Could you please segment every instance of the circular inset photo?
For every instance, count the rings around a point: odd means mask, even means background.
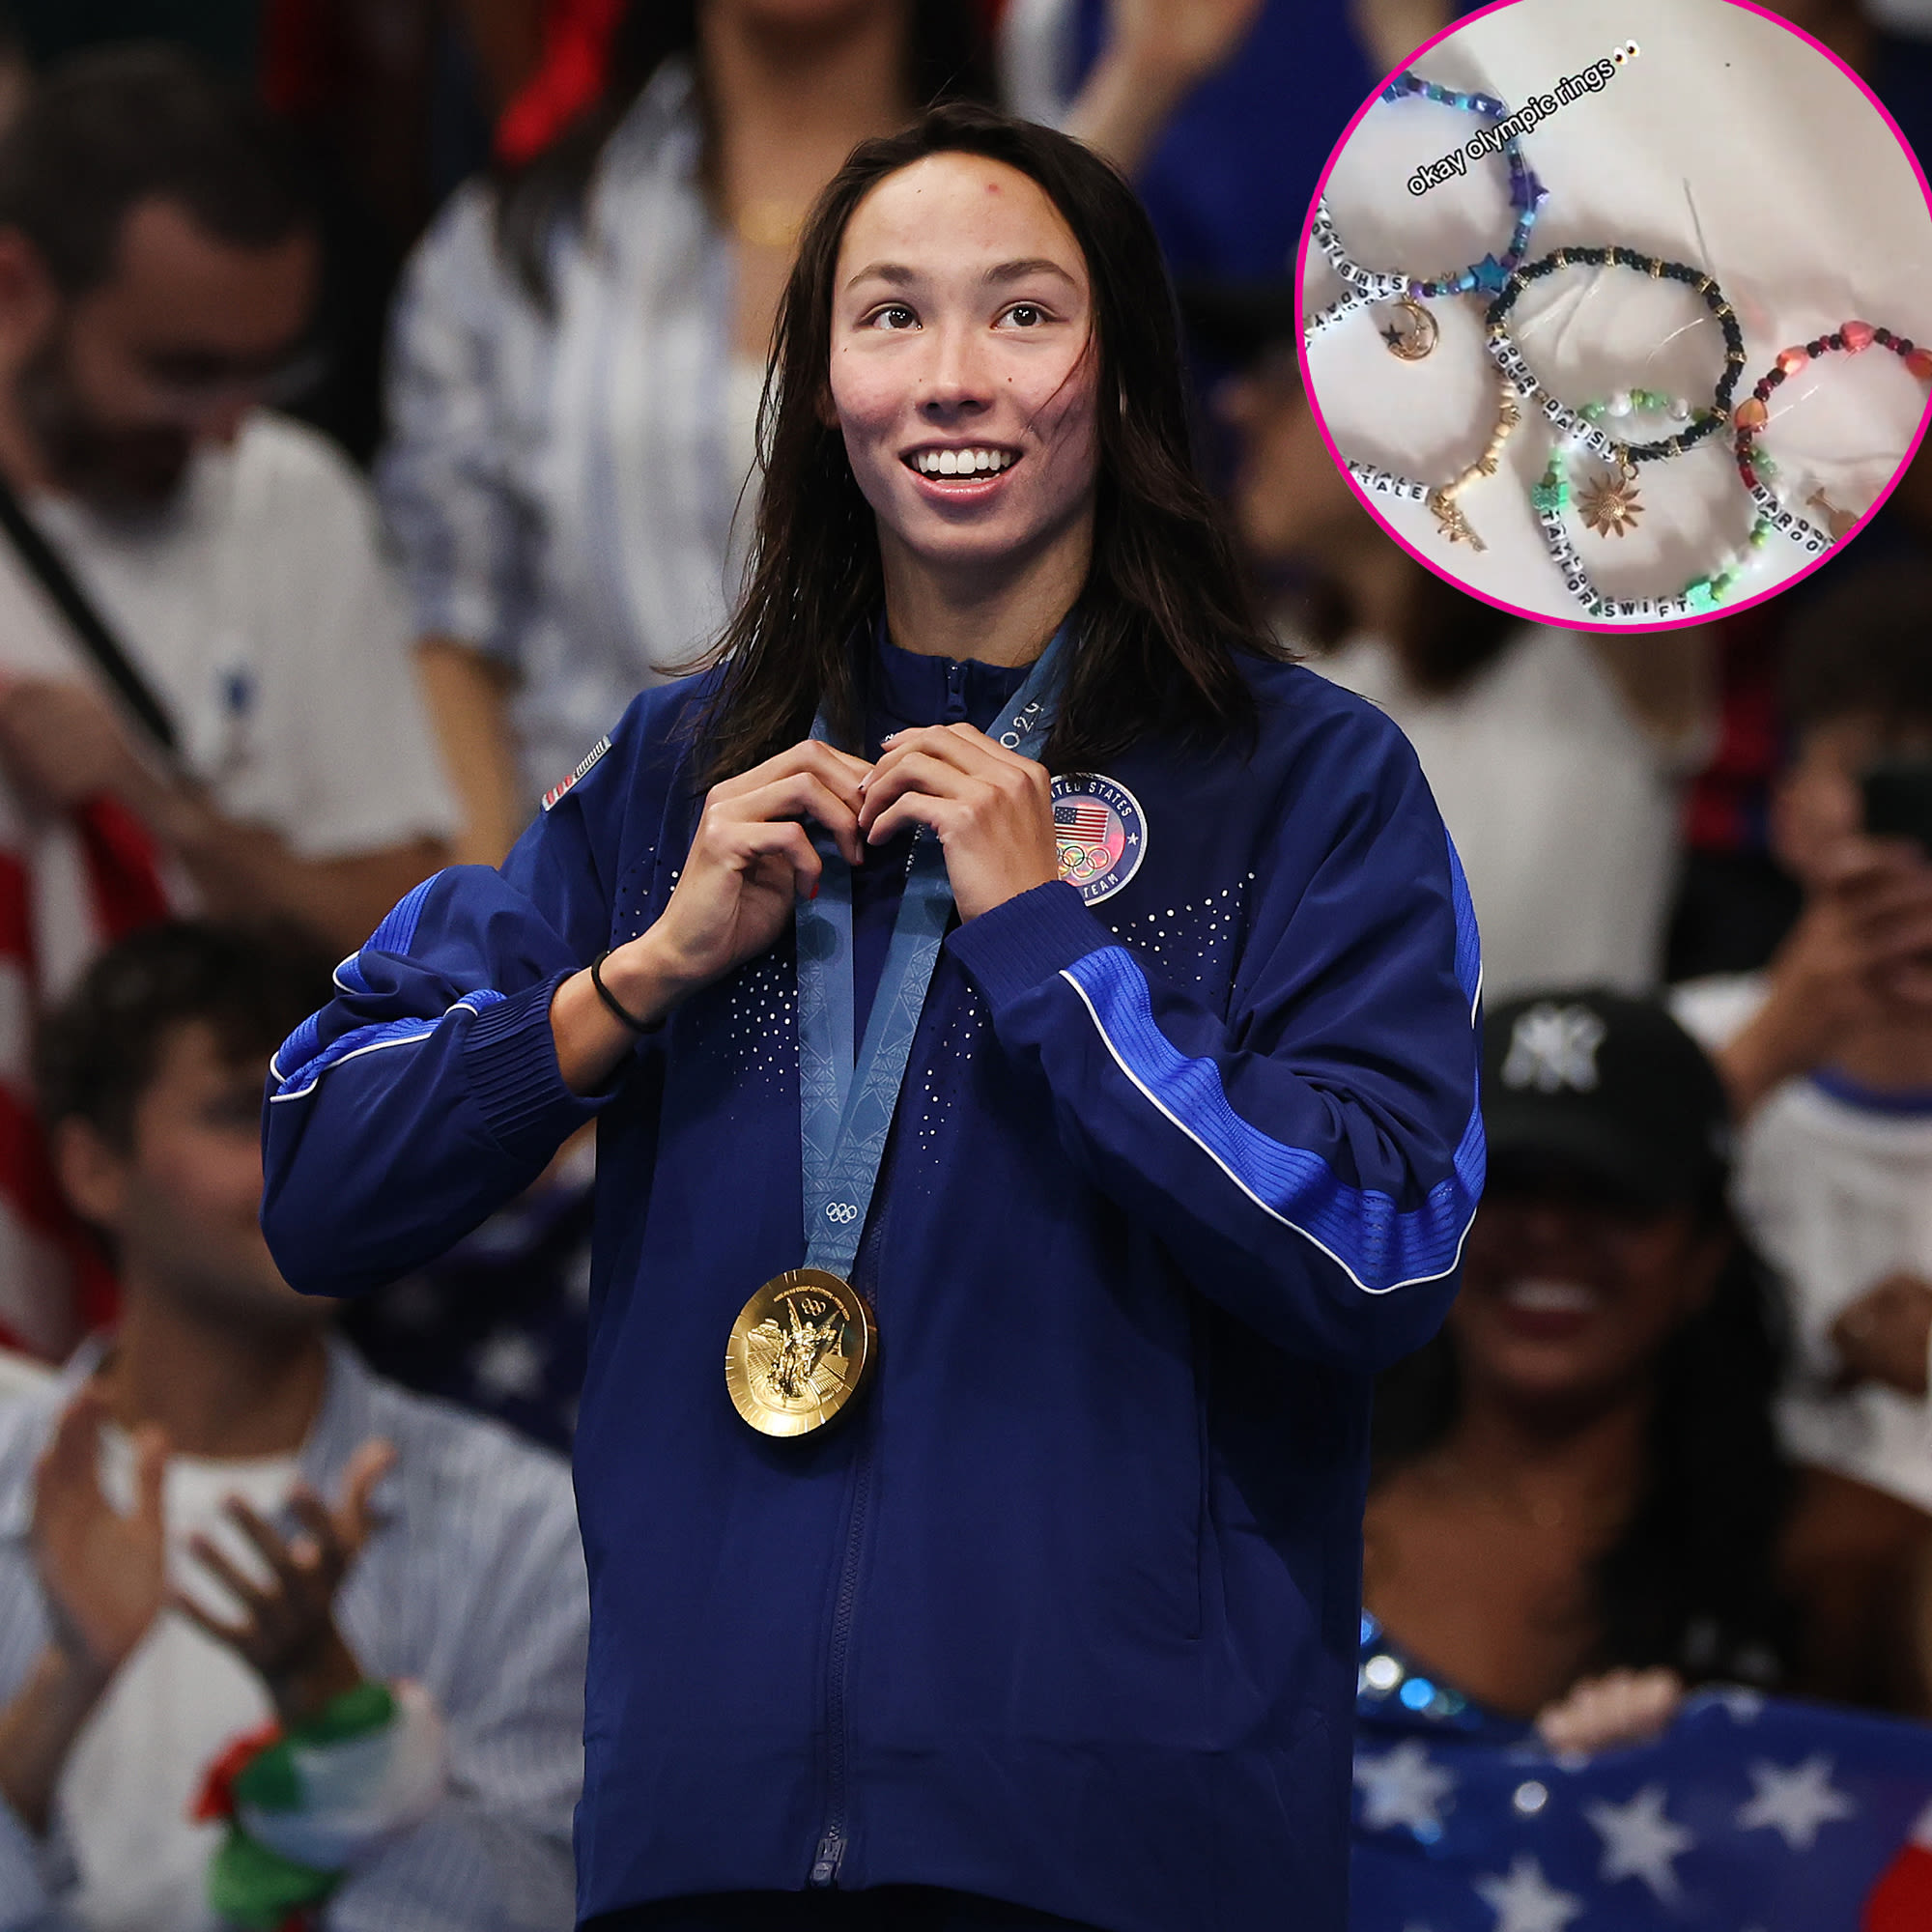
[[[1303,377],[1329,452],[1387,531],[1426,566],[1492,604],[1574,629],[1645,629],[1696,623],[1770,595],[1823,561],[1885,497],[1922,436],[1932,385],[1932,199],[1917,160],[1877,100],[1833,54],[1776,15],[1737,0],[1509,0],[1466,18],[1424,48],[1360,110],[1332,156],[1304,234],[1297,279]]]

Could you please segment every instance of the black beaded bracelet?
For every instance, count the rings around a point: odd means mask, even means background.
[[[1695,268],[1652,257],[1623,246],[1560,248],[1513,271],[1488,310],[1488,348],[1508,380],[1538,407],[1545,417],[1606,462],[1639,463],[1676,456],[1717,431],[1729,418],[1731,399],[1747,362],[1741,328],[1732,306],[1714,278]],[[1572,266],[1623,268],[1686,284],[1701,297],[1720,325],[1725,344],[1725,366],[1714,391],[1711,408],[1676,434],[1641,444],[1620,445],[1579,411],[1548,392],[1509,335],[1508,316],[1528,283]]]
[[[600,969],[611,954],[608,949],[600,953],[590,962],[589,971],[593,987],[602,1002],[611,1013],[633,1033],[641,1036],[659,1031],[665,1023],[663,1017],[649,1021],[640,1020],[625,1009],[603,980]]]

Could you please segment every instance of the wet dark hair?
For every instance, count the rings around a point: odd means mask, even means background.
[[[60,292],[71,298],[99,285],[114,273],[124,221],[134,205],[156,197],[180,204],[206,234],[233,246],[261,250],[285,242],[315,219],[306,178],[291,138],[263,107],[182,51],[159,44],[132,44],[87,51],[62,62],[32,85],[17,118],[0,140],[0,226],[20,231],[35,245]]]
[[[1731,1253],[1709,1302],[1672,1335],[1657,1358],[1644,1477],[1635,1509],[1621,1535],[1594,1567],[1602,1634],[1588,1670],[1669,1666],[1692,1682],[1725,1680],[1771,1686],[1787,1677],[1795,1659],[1796,1619],[1776,1576],[1778,1545],[1794,1495],[1794,1475],[1778,1445],[1773,1409],[1785,1363],[1785,1345],[1771,1272],[1737,1233],[1719,1197],[1692,1204],[1702,1227],[1730,1236]],[[1373,1435],[1376,1481],[1435,1447],[1451,1433],[1461,1409],[1461,1380],[1453,1335],[1445,1328],[1425,1349],[1385,1373],[1378,1382]]]
[[[879,182],[929,156],[958,152],[1006,163],[1037,183],[1074,234],[1091,281],[1098,468],[1093,558],[1079,606],[1083,633],[1049,746],[1055,769],[1087,767],[1157,730],[1215,747],[1254,733],[1257,706],[1236,659],[1285,656],[1261,624],[1220,515],[1194,469],[1174,304],[1151,223],[1121,175],[1081,144],[1049,129],[967,103],[931,110],[904,134],[861,144],[824,192],[808,224],[781,307],[759,424],[764,464],[748,588],[717,649],[701,662],[723,663],[714,693],[696,723],[704,785],[740,772],[805,736],[821,706],[837,742],[857,742],[863,710],[853,639],[883,603],[876,520],[852,472],[839,429],[827,421],[833,288],[838,255],[851,213]]]
[[[558,228],[581,220],[591,179],[611,138],[662,66],[672,57],[698,55],[698,0],[632,0],[613,39],[607,79],[599,98],[536,156],[497,178],[495,226],[499,251],[526,291],[546,309],[554,299],[548,252]],[[907,26],[905,98],[920,107],[949,98],[990,101],[994,91],[989,54],[973,9],[959,0],[911,0]],[[704,157],[699,170],[707,184],[715,183],[717,142],[700,65],[697,95],[705,125]]]
[[[213,1028],[222,1057],[237,1067],[266,1061],[296,1025],[332,997],[330,961],[302,932],[287,927],[239,928],[185,920],[149,927],[116,943],[91,964],[74,989],[40,1024],[35,1041],[34,1073],[39,1112],[49,1130],[64,1120],[80,1118],[119,1150],[130,1147],[133,1117],[170,1035],[184,1025],[202,1021]]]
[[[1792,618],[1783,668],[1784,699],[1790,720],[1803,730],[1857,714],[1876,716],[1892,723],[1921,725],[1932,722],[1932,648],[1926,638],[1927,611],[1932,609],[1932,566],[1916,555],[1899,555],[1834,569],[1829,586],[1800,606]]]

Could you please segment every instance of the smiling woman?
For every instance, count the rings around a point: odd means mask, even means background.
[[[762,412],[767,467],[751,584],[704,674],[643,695],[498,871],[458,867],[411,895],[339,974],[344,994],[283,1047],[270,1115],[265,1229],[296,1282],[340,1293],[407,1268],[527,1181],[576,1124],[601,1114],[592,1353],[578,1431],[578,1483],[594,1595],[580,1908],[596,1926],[1248,1929],[1297,1898],[1305,1932],[1343,1932],[1350,1704],[1370,1374],[1428,1336],[1448,1305],[1484,1160],[1474,1094],[1477,942],[1458,866],[1410,752],[1384,717],[1269,648],[1190,458],[1172,303],[1150,225],[1119,174],[1071,139],[980,110],[952,106],[854,153],[812,213],[786,293]]]

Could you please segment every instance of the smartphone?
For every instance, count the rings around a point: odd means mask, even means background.
[[[1863,830],[1872,836],[1912,838],[1932,857],[1932,758],[1885,762],[1866,769],[1860,781],[1863,803]]]

